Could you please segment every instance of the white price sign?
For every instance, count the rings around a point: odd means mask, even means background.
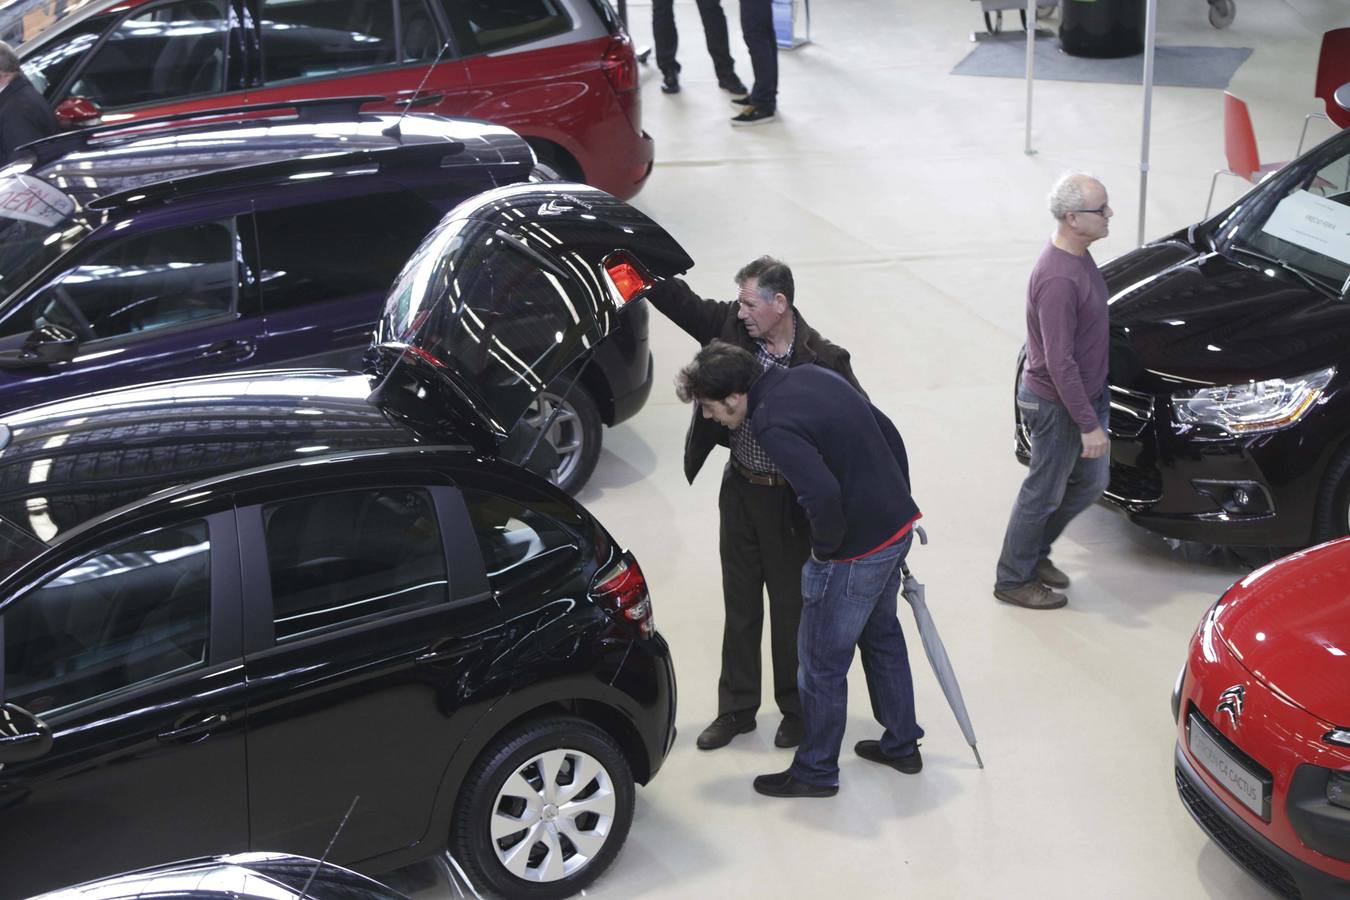
[[[59,190],[31,176],[21,174],[0,179],[0,219],[13,219],[31,222],[50,227],[55,226],[67,219],[75,212],[75,202]]]
[[[1282,200],[1261,230],[1266,233],[1316,253],[1350,264],[1350,207],[1300,189]]]

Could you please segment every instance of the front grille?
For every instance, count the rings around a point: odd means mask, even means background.
[[[1125,502],[1152,503],[1161,499],[1163,492],[1162,478],[1158,470],[1150,468],[1146,469],[1113,462],[1110,467],[1110,480],[1107,492],[1111,497]]]
[[[1112,437],[1125,438],[1139,437],[1152,420],[1154,408],[1154,399],[1152,395],[1129,390],[1112,385],[1110,389],[1110,415],[1108,431]]]
[[[1248,872],[1280,896],[1294,900],[1301,898],[1301,893],[1290,872],[1231,826],[1187,780],[1179,766],[1175,771],[1178,792],[1191,814],[1214,841]]]

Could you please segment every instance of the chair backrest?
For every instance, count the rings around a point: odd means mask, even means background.
[[[1225,90],[1223,99],[1224,145],[1227,166],[1231,171],[1251,182],[1254,173],[1260,168],[1259,155],[1247,104],[1242,100]]]
[[[1328,118],[1341,128],[1350,127],[1350,111],[1343,109],[1335,102],[1333,95],[1337,88],[1350,81],[1350,27],[1327,31],[1323,36],[1316,74],[1314,96],[1323,100]]]

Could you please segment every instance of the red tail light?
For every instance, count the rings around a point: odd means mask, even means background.
[[[597,576],[589,594],[601,606],[620,615],[637,626],[642,637],[650,637],[655,630],[651,603],[644,575],[631,553],[624,553],[615,564]]]
[[[618,251],[604,258],[603,265],[624,303],[631,301],[639,294],[653,284],[654,280],[641,264],[626,252]]]
[[[606,47],[602,57],[602,70],[616,92],[629,92],[637,89],[639,82],[637,60],[630,41],[626,34],[619,33],[615,35]]]

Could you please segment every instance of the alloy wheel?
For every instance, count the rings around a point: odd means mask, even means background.
[[[550,473],[550,480],[555,484],[565,484],[581,462],[584,434],[580,415],[570,401],[563,400],[556,395],[546,392],[525,412],[524,421],[530,425],[538,428],[553,415],[554,410],[558,408],[558,414],[544,437],[558,453],[560,464]]]
[[[576,749],[550,749],[531,757],[506,779],[496,798],[490,821],[491,839],[501,865],[514,876],[527,881],[543,883],[561,880],[583,869],[605,848],[616,815],[616,796],[611,774],[595,757]]]

